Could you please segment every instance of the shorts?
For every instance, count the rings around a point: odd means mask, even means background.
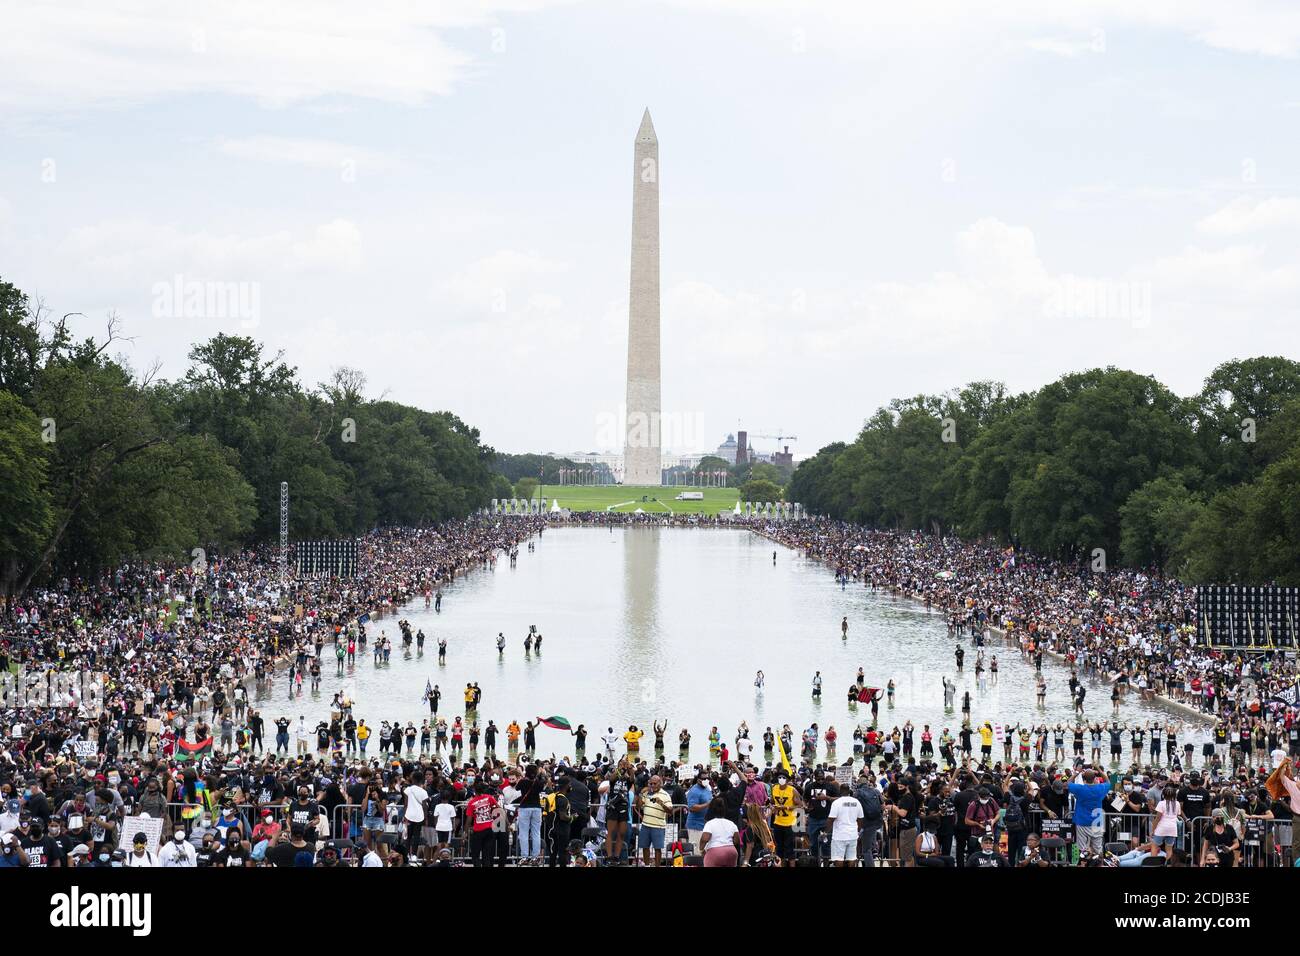
[[[654,849],[662,852],[665,846],[665,827],[654,827],[642,825],[639,829],[637,845],[639,849]]]
[[[831,840],[830,855],[831,861],[854,861],[858,859],[857,852],[857,840],[835,840]]]
[[[1176,845],[1178,838],[1176,835],[1165,835],[1163,836],[1152,836],[1152,843],[1158,847],[1166,845],[1172,848]]]

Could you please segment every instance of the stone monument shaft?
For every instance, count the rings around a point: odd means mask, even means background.
[[[627,424],[624,464],[624,485],[659,485],[661,481],[660,292],[659,257],[659,166],[658,143],[648,108],[644,114],[635,139],[626,406]]]

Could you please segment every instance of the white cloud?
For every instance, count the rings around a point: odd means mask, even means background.
[[[362,264],[361,235],[358,225],[346,219],[338,219],[317,226],[308,234],[296,234],[287,230],[256,236],[217,234],[203,230],[187,232],[172,226],[140,221],[114,221],[73,229],[58,251],[77,263],[79,269],[96,273],[105,284],[116,284],[122,276],[142,277],[147,285],[181,272],[199,278],[232,280],[257,279],[269,273],[300,273],[354,271]]]
[[[474,261],[435,284],[433,291],[434,302],[470,316],[481,316],[485,314],[516,315],[523,313],[556,313],[562,306],[561,298],[541,288],[538,280],[568,271],[568,264],[547,258],[536,253],[505,249]]]
[[[363,5],[336,0],[191,0],[183,5],[156,0],[70,0],[36,3],[5,1],[0,39],[0,62],[6,63],[6,82],[0,86],[0,109],[27,114],[133,103],[183,94],[223,94],[250,98],[273,108],[337,95],[415,105],[450,92],[490,50],[501,14],[526,14],[575,0],[371,0]],[[1300,54],[1300,8],[1287,0],[1255,0],[1245,7],[1212,0],[1184,0],[1176,4],[1134,4],[1127,0],[1076,0],[1045,4],[1031,0],[1012,0],[989,7],[960,0],[930,0],[914,4],[878,4],[844,0],[800,7],[780,0],[689,0],[692,11],[708,6],[769,27],[787,44],[796,27],[811,48],[849,51],[890,50],[911,42],[923,49],[954,48],[988,42],[1028,44],[1030,48],[1070,57],[1094,48],[1102,30],[1153,29],[1180,33],[1215,48],[1268,56],[1294,57]],[[449,31],[482,28],[478,41],[469,33],[448,41]],[[687,0],[662,0],[681,7]]]
[[[1105,36],[1103,31],[1097,30],[1092,36],[1082,39],[1047,37],[1033,37],[1025,44],[1030,50],[1073,59],[1082,56],[1105,53]]]
[[[314,168],[338,170],[351,169],[355,171],[392,169],[397,163],[396,158],[385,153],[331,140],[299,138],[261,135],[243,138],[222,138],[217,141],[217,149],[223,154],[235,158],[280,165],[300,165]]]
[[[1292,58],[1300,54],[1300,8],[1288,0],[1260,0],[1234,5],[1211,0],[1181,0],[1177,3],[1133,3],[1129,0],[1060,0],[1049,4],[1030,0],[1008,0],[995,4],[973,4],[963,0],[922,0],[907,4],[866,3],[856,0],[799,5],[783,0],[672,0],[695,10],[704,5],[770,21],[776,30],[787,34],[795,27],[805,31],[809,48],[850,49],[894,47],[903,35],[916,48],[925,49],[950,41],[969,46],[979,36],[998,43],[1020,36],[1022,44],[1036,41],[1049,52],[1063,54],[1072,42],[1041,39],[1060,30],[1087,35],[1090,44],[1099,30],[1155,29],[1182,34],[1210,47],[1241,53]]]
[[[1270,230],[1300,227],[1300,198],[1275,196],[1259,199],[1242,195],[1197,223],[1197,230],[1206,235],[1226,237],[1238,236]]]
[[[489,49],[488,27],[501,12],[532,10],[564,0],[442,0],[418,4],[403,0],[370,0],[362,5],[335,0],[192,0],[183,4],[146,0],[62,0],[58,3],[5,3],[0,41],[0,61],[6,64],[6,81],[0,88],[0,109],[28,112],[127,104],[179,94],[216,93],[252,98],[268,106],[281,106],[333,95],[415,104],[449,92],[471,66],[473,53],[450,46],[443,34],[453,28],[484,27],[481,49]]]

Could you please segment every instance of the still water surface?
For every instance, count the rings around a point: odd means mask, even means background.
[[[327,714],[333,693],[343,687],[356,702],[354,713],[376,727],[382,720],[419,723],[429,713],[421,698],[427,681],[441,686],[443,716],[462,714],[465,683],[476,680],[483,690],[479,725],[560,714],[590,731],[589,753],[609,725],[621,732],[634,723],[648,732],[653,721],[668,721],[668,749],[675,754],[680,727],[690,728],[693,760],[707,759],[707,734],[714,724],[728,741],[744,719],[757,743],[764,727],[789,723],[797,735],[812,722],[839,732],[838,760],[850,755],[853,725],[870,719],[869,705],[848,706],[847,691],[862,666],[867,685],[883,687],[892,678],[898,688],[893,708],[881,700],[879,724],[887,730],[909,719],[917,726],[960,728],[961,712],[944,714],[941,677],[956,681],[958,709],[963,691],[970,690],[974,722],[1072,723],[1066,666],[1046,661],[1047,706],[1036,706],[1034,670],[1015,650],[995,641],[986,653],[998,654],[999,682],[979,692],[973,671],[975,651],[966,640],[965,672],[958,674],[944,618],[905,598],[852,586],[842,589],[824,567],[745,530],[658,528],[615,529],[551,528],[512,567],[502,558],[495,570],[474,572],[446,589],[440,614],[415,601],[400,614],[369,625],[372,636],[383,630],[395,643],[390,664],[376,666],[368,648],[341,679],[328,644],[321,691],[290,703],[284,675],[262,701],[263,717],[305,714],[310,725]],[[1122,720],[1178,719],[1131,694],[1120,710]],[[1084,711],[1089,719],[1109,719],[1109,688],[1091,682]],[[403,616],[426,635],[424,654],[403,653],[397,620]],[[571,737],[543,727],[538,734],[539,752],[572,753]],[[525,655],[523,640],[532,624],[544,635],[543,652]],[[810,693],[816,671],[824,678],[820,703]],[[449,642],[445,667],[436,660],[439,637]],[[496,653],[497,632],[508,639],[504,656]],[[757,693],[753,679],[761,668],[766,686]],[[841,638],[840,621],[848,616],[848,640]]]

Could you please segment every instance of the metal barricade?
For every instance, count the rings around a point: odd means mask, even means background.
[[[1286,868],[1295,866],[1295,855],[1293,847],[1293,820],[1247,818],[1229,823],[1233,828],[1237,848],[1234,854],[1233,867],[1264,868]],[[1189,861],[1192,865],[1200,865],[1203,850],[1212,833],[1214,817],[1202,816],[1193,819],[1188,829],[1190,838]]]
[[[1125,843],[1125,852],[1131,848],[1134,839],[1140,844],[1148,842],[1154,826],[1152,814],[1144,811],[1139,813],[1129,812],[1106,812],[1104,819],[1104,840],[1107,844],[1116,843]]]

